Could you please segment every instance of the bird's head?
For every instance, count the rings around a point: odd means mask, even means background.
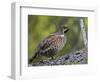
[[[58,30],[54,33],[59,34],[64,34],[68,32],[69,30],[70,29],[66,26],[62,25],[57,29]]]
[[[63,33],[67,33],[69,30],[70,29],[66,26],[62,26],[62,29]]]

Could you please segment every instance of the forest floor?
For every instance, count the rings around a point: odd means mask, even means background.
[[[77,51],[69,53],[70,54],[65,54],[65,55],[55,59],[56,60],[44,60],[37,63],[35,63],[28,66],[46,66],[59,65],[66,65],[79,64],[87,64],[88,62],[87,63],[88,59],[88,55],[87,50],[80,50],[82,51]]]

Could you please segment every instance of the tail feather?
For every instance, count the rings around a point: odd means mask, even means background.
[[[36,54],[30,59],[29,58],[29,63],[30,63],[37,57],[38,53],[34,53]]]

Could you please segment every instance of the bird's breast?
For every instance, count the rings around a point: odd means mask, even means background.
[[[61,50],[64,46],[66,42],[66,39],[64,35],[58,35],[58,37],[56,39],[56,45],[58,50]]]

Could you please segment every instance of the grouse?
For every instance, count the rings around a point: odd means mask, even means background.
[[[39,43],[38,48],[37,46],[37,51],[36,52],[30,60],[31,63],[36,57],[40,56],[44,56],[51,57],[51,59],[55,59],[52,57],[57,54],[57,51],[58,53],[61,49],[62,51],[62,49],[66,43],[67,37],[66,39],[65,33],[67,33],[69,29],[69,28],[65,26],[61,26],[59,29],[58,28],[56,32],[51,34]]]

